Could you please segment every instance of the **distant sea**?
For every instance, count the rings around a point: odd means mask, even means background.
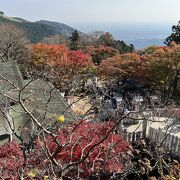
[[[156,45],[164,45],[164,42],[166,38],[167,37],[171,34],[171,30],[172,24],[157,24],[139,23],[133,24],[119,23],[101,23],[97,24],[93,23],[90,24],[84,23],[80,24],[73,24],[72,26],[85,33],[96,31],[99,31],[110,32],[115,38],[116,39],[125,41],[128,44],[132,44],[134,45],[136,49],[141,49],[149,46]]]

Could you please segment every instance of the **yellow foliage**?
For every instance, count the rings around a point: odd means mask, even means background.
[[[60,122],[60,123],[64,123],[65,120],[64,115],[61,115],[57,117],[56,120]]]
[[[27,175],[32,178],[36,177],[36,173],[33,169],[32,171],[30,171]]]
[[[44,179],[45,180],[49,180],[49,177],[48,176],[44,176],[43,180]]]

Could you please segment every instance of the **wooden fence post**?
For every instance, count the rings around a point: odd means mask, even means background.
[[[135,141],[135,132],[133,132],[132,137],[132,141]]]
[[[128,142],[132,141],[131,140],[131,137],[132,133],[128,133]]]
[[[178,145],[178,141],[179,139],[177,135],[175,138],[173,149],[175,152],[175,153],[179,152],[177,150]]]
[[[179,139],[178,147],[177,150],[178,148],[177,153],[180,157],[180,137]]]
[[[137,132],[136,135],[136,141],[140,140],[141,138],[141,132]]]
[[[149,127],[148,136],[151,140],[155,142],[162,143],[163,147],[164,147],[169,150],[170,150],[177,155],[180,156],[180,137],[176,136],[174,136],[176,135],[171,133],[164,131],[166,130],[151,128],[153,127]]]
[[[143,120],[142,129],[142,134],[143,138],[146,138],[147,124],[147,120],[145,119]]]
[[[172,137],[172,135],[168,133],[167,133],[165,137],[166,139],[165,140],[166,148],[171,149]]]
[[[174,151],[175,142],[175,138],[176,138],[174,134],[172,134],[172,138],[171,145],[170,149]]]

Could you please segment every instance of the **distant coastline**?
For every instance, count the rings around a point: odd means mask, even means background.
[[[166,37],[170,35],[171,31],[171,26],[173,25],[167,24],[156,24],[154,23],[150,24],[144,23],[146,24],[140,23],[135,24],[107,23],[91,24],[85,23],[81,23],[83,24],[73,24],[73,26],[81,31],[86,33],[96,31],[102,31],[109,32],[117,39],[122,40],[129,44],[133,44],[134,45],[136,49],[140,49],[144,48],[148,46],[157,45],[159,46],[164,45],[164,41]]]

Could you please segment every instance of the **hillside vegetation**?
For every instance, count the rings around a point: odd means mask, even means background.
[[[5,16],[3,12],[1,13],[0,14],[0,24],[5,23],[9,23],[14,24],[18,27],[22,28],[26,33],[27,34],[27,38],[33,43],[36,43],[41,41],[44,37],[48,37],[52,36],[56,34],[64,35],[65,36],[69,36],[73,31],[74,33],[75,29],[71,27],[61,23],[54,22],[42,20],[41,21],[33,22],[27,21],[21,18],[17,17],[11,17]]]

